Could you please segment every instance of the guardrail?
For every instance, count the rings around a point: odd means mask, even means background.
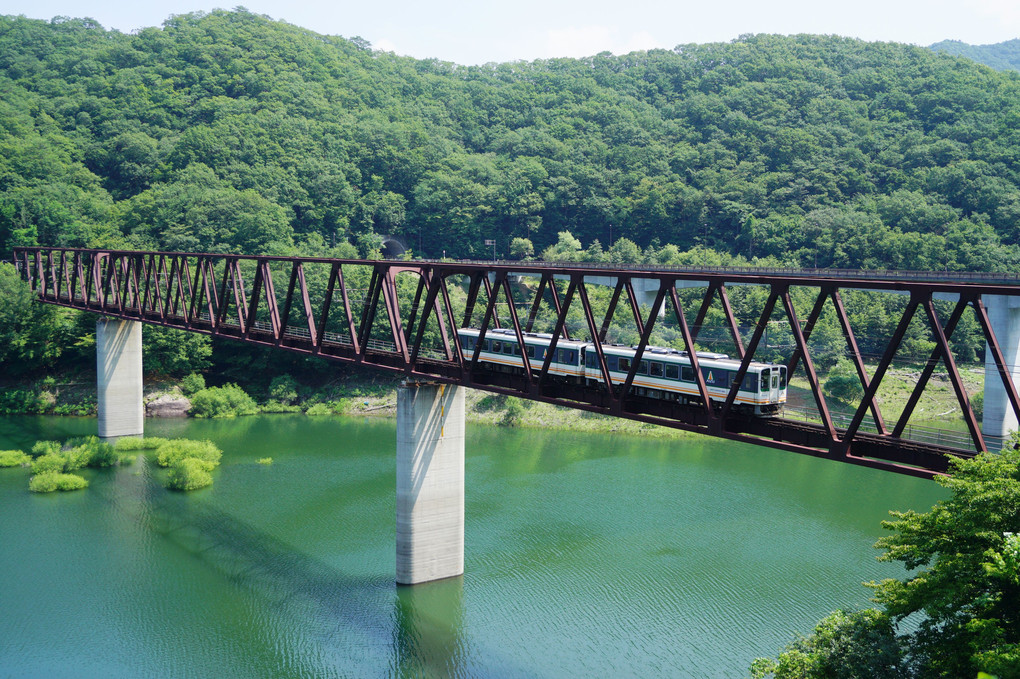
[[[973,448],[973,440],[967,431],[941,429],[907,423],[901,437],[912,441],[962,449]],[[782,418],[815,423],[822,423],[817,413],[808,408],[785,406]],[[830,413],[833,423],[838,430],[845,431],[852,421],[851,417],[838,413]],[[984,440],[989,450],[998,450],[1002,448],[1006,439],[1002,437],[985,435]],[[878,429],[870,418],[864,420],[858,430],[866,433],[879,434]]]

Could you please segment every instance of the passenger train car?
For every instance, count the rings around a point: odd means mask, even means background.
[[[649,398],[685,402],[701,400],[690,359],[686,351],[649,346],[645,350],[632,383],[633,393]],[[759,416],[777,415],[787,398],[787,370],[784,365],[767,363],[751,362],[734,401],[736,407]],[[550,362],[549,374],[555,378],[578,384],[601,384],[605,381],[592,343],[561,339],[556,344],[555,354]],[[521,348],[512,329],[497,328],[487,331],[479,356],[480,361],[502,371],[517,372],[522,371]],[[719,353],[697,352],[699,366],[704,378],[710,400],[717,403],[725,402],[741,362]],[[623,384],[632,366],[636,352],[634,347],[606,344],[602,346],[612,384]],[[540,370],[553,336],[545,333],[524,333],[524,345],[534,373]],[[478,342],[479,329],[465,328],[458,331],[459,340],[465,355],[471,356]]]

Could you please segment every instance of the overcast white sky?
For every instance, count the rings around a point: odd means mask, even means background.
[[[578,57],[608,51],[618,54],[658,47],[671,48],[678,44],[728,41],[747,33],[818,33],[926,45],[950,38],[974,44],[990,44],[1020,37],[1020,0],[772,0],[673,0],[515,0],[505,3],[454,0],[410,1],[249,0],[243,4],[249,10],[324,34],[363,37],[376,48],[420,58],[437,58],[465,65],[563,56]],[[91,17],[106,27],[128,32],[142,27],[158,26],[170,15],[235,6],[207,0],[0,0],[0,13],[46,19],[58,16]]]

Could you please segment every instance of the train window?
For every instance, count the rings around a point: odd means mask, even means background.
[[[786,382],[787,376],[787,372],[786,368],[781,366],[779,369],[780,376],[779,385],[779,389],[785,389],[787,385]]]
[[[597,355],[593,352],[585,352],[585,366],[588,368],[594,368],[598,367]]]
[[[521,356],[520,347],[518,344],[513,344],[512,347],[512,351],[513,355],[517,356]]]
[[[629,358],[619,357],[618,362],[618,370],[622,372],[629,372],[631,366],[631,362]]]
[[[679,366],[667,364],[665,367],[665,377],[668,379],[675,380],[679,379]]]
[[[681,374],[681,380],[688,382],[693,382],[695,379],[693,367],[689,366],[683,366]]]
[[[648,374],[648,361],[641,360],[638,370],[638,374]]]
[[[765,392],[769,391],[770,375],[770,369],[762,369],[760,376],[760,391]]]
[[[745,376],[739,391],[753,392],[757,392],[757,375],[750,373],[744,375]]]
[[[649,375],[653,377],[663,377],[664,367],[662,363],[656,362],[650,362],[649,367]]]
[[[535,357],[535,347],[531,345],[527,345],[526,348],[527,354],[530,359],[534,359]]]
[[[492,341],[491,348],[492,353],[500,353],[502,349],[502,343],[498,341]]]
[[[462,348],[466,351],[473,349],[474,343],[474,338],[467,336],[463,336],[461,339]]]

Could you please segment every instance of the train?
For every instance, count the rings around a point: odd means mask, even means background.
[[[648,346],[645,350],[632,383],[632,394],[648,398],[686,403],[700,403],[701,399],[688,352],[669,348]],[[780,414],[787,398],[787,368],[782,364],[751,362],[734,400],[733,408],[758,417],[772,417]],[[550,362],[548,374],[554,379],[576,384],[593,386],[605,383],[592,342],[561,339],[556,344],[555,353]],[[497,371],[522,372],[521,347],[513,329],[496,328],[487,331],[479,355],[479,361]],[[724,404],[740,366],[740,361],[721,353],[698,351],[696,355],[706,386],[709,399],[716,405]],[[631,368],[636,354],[636,347],[616,344],[602,344],[610,379],[614,385],[624,383]],[[546,333],[523,333],[524,345],[533,372],[538,373],[546,357],[553,335]],[[474,328],[463,328],[458,331],[458,338],[465,356],[472,356],[481,332]]]

